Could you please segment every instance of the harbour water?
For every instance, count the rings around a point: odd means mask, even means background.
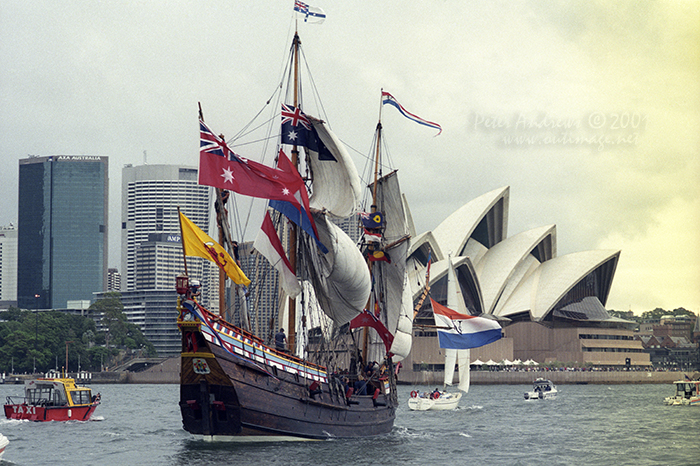
[[[560,385],[558,399],[549,401],[525,401],[522,394],[531,387],[527,385],[475,385],[462,399],[457,410],[448,412],[411,412],[406,405],[411,389],[426,390],[436,387],[400,386],[401,403],[393,432],[383,437],[355,440],[333,439],[326,441],[249,444],[214,444],[195,441],[182,428],[177,404],[179,387],[175,385],[93,385],[91,389],[102,394],[102,404],[90,422],[44,423],[0,419],[0,432],[11,440],[2,464],[31,465],[67,464],[76,465],[314,465],[544,465],[700,465],[700,407],[666,407],[661,401],[674,390],[670,384],[616,385]],[[19,385],[0,385],[0,396],[19,395],[23,387]]]

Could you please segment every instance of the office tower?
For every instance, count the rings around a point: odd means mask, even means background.
[[[197,168],[169,165],[147,165],[137,166],[125,165],[122,174],[122,271],[124,282],[122,286],[122,301],[127,319],[139,327],[161,356],[178,354],[181,348],[180,335],[176,323],[177,294],[175,290],[175,278],[184,271],[178,212],[178,208],[202,230],[208,232],[209,228],[211,199],[211,187],[198,185]],[[187,257],[187,265],[189,278],[200,280],[203,286],[200,302],[206,306],[218,305],[218,287],[211,283],[212,277],[219,275],[216,266],[203,258]]]
[[[178,208],[203,231],[208,232],[210,204],[210,187],[198,185],[196,168],[171,165],[148,165],[136,166],[126,165],[122,171],[122,263],[121,270],[124,282],[123,287],[124,291],[142,288],[137,284],[137,251],[140,245],[148,241],[151,233],[177,235],[179,240],[180,231],[178,215]],[[155,277],[144,276],[148,273],[145,269],[139,277],[142,283],[155,283]],[[154,262],[150,269],[152,274],[156,273],[158,266]],[[174,277],[179,271],[172,276],[172,284],[166,287],[174,289]]]
[[[30,157],[19,161],[17,300],[19,308],[66,308],[68,300],[93,300],[93,293],[104,290],[107,276],[108,174],[108,158],[97,156],[60,156]]]
[[[12,303],[16,304],[17,296],[17,237],[18,231],[11,223],[9,226],[4,226],[0,227],[0,301]]]

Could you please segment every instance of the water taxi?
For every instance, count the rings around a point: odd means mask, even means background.
[[[100,394],[93,396],[90,388],[77,386],[73,378],[59,377],[61,378],[39,378],[25,381],[25,397],[20,401],[8,396],[4,408],[5,414],[8,419],[39,421],[66,421],[70,420],[87,421],[100,403]]]
[[[676,388],[675,396],[666,397],[663,402],[667,405],[679,405],[700,406],[700,380],[692,380],[689,379],[685,380],[680,380],[673,382]]]

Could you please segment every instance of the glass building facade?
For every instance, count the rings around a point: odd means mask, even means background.
[[[65,308],[69,300],[93,300],[93,293],[104,291],[107,277],[108,173],[108,158],[97,156],[46,156],[19,160],[17,301],[20,308]]]

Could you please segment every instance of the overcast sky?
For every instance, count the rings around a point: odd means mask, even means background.
[[[607,308],[640,312],[658,307],[700,310],[700,2],[516,1],[333,2],[322,0],[310,4],[324,9],[328,17],[323,24],[299,24],[305,55],[330,125],[350,149],[361,173],[378,117],[380,88],[390,92],[410,111],[443,126],[443,134],[411,122],[387,106],[382,116],[387,143],[419,232],[430,230],[465,202],[494,189],[510,185],[509,236],[542,225],[557,224],[558,255],[592,249],[622,250]],[[110,266],[120,267],[121,170],[124,164],[198,164],[197,102],[202,102],[207,123],[216,131],[232,136],[262,109],[279,84],[294,27],[292,0],[247,2],[229,0],[153,1],[4,0],[0,4],[0,152],[4,165],[0,186],[0,226],[17,221],[18,160],[31,155],[102,155],[110,158]],[[245,240],[254,238],[257,225],[248,227]],[[257,159],[240,146],[238,153]]]

